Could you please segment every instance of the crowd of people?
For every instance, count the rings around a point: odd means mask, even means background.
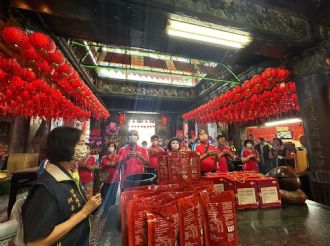
[[[198,138],[196,142],[186,146],[179,138],[171,138],[166,145],[155,135],[151,137],[149,148],[145,142],[143,147],[138,144],[139,135],[136,130],[129,131],[127,138],[128,144],[118,149],[114,142],[107,143],[106,152],[101,158],[98,165],[96,158],[91,155],[91,146],[84,143],[81,131],[75,128],[67,127],[57,127],[49,135],[47,141],[47,160],[41,167],[40,176],[30,191],[28,196],[22,207],[22,219],[24,227],[24,241],[30,245],[46,245],[60,242],[63,245],[88,245],[88,240],[90,228],[89,215],[102,203],[105,208],[116,203],[117,196],[124,187],[126,177],[136,174],[151,173],[157,174],[158,154],[164,151],[194,151],[199,154],[201,175],[210,172],[225,172],[237,170],[239,166],[246,171],[254,171],[266,173],[275,166],[287,165],[291,157],[288,149],[284,148],[282,140],[277,138],[273,139],[272,145],[268,144],[262,137],[256,145],[252,135],[243,142],[244,147],[239,155],[232,142],[227,140],[224,135],[218,135],[215,142],[210,141],[208,133],[204,130],[198,131]],[[102,187],[99,194],[95,194],[95,185],[94,174],[96,169],[99,170],[98,175]],[[44,216],[35,216],[40,213]]]

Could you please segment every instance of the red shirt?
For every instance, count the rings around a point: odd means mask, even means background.
[[[216,159],[216,157],[214,156],[208,156],[210,157],[206,157],[203,161],[202,159],[200,164],[201,166],[201,172],[211,172],[215,171]],[[201,142],[195,146],[195,151],[201,155],[205,154],[207,148],[207,144]],[[216,150],[216,147],[214,145],[210,144],[209,143],[208,151],[215,150]]]
[[[85,167],[79,167],[78,172],[79,170],[80,182],[84,184],[85,183],[93,182],[94,178],[93,172],[88,169]],[[79,161],[79,164],[83,164],[85,163],[90,166],[96,166],[95,159],[93,156],[89,156],[85,159],[83,159]]]
[[[127,160],[122,166],[122,182],[124,182],[127,176],[129,176],[135,174],[143,174],[144,172],[144,165],[143,161],[139,158],[135,157],[132,157]],[[126,158],[131,151],[130,145],[126,145],[128,146],[123,147],[119,150],[118,157],[118,162]],[[146,149],[142,147],[137,145],[136,148],[135,152],[140,152],[143,157],[148,160],[149,160],[148,154]]]
[[[258,164],[256,159],[249,159],[245,164],[244,162],[243,169],[245,171],[255,171],[259,172]],[[257,157],[259,157],[259,155],[258,151],[254,149],[251,151],[247,150],[249,149],[244,149],[242,154],[243,155],[241,156],[245,158],[252,154],[256,154]]]
[[[151,146],[151,147],[147,149],[149,157],[149,163],[148,167],[151,168],[155,168],[155,169],[157,168],[158,160],[158,154],[162,152],[164,152],[164,150],[158,146]]]
[[[228,169],[227,158],[232,159],[228,156],[224,155],[225,156],[222,156],[218,162],[218,164],[217,171],[220,172],[228,172]],[[217,150],[219,154],[223,152],[225,149],[227,153],[232,153],[232,152],[229,146],[218,146]]]
[[[117,165],[117,157],[115,153],[113,153],[109,156],[107,155],[102,158],[101,163],[101,168],[102,172],[106,172],[108,173],[108,177],[105,183],[111,183],[118,182],[119,180],[119,171],[116,166],[106,166],[111,163],[115,163]]]

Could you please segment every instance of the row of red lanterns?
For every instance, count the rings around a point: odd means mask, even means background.
[[[0,58],[0,68],[4,71],[20,77],[28,82],[32,81],[37,78],[45,79],[51,85],[57,85],[64,95],[85,110],[89,111],[95,118],[109,118],[109,113],[105,107],[100,102],[86,84],[80,79],[78,74],[70,64],[66,62],[63,54],[58,50],[56,50],[56,46],[53,40],[46,34],[38,32],[34,32],[30,34],[26,34],[23,30],[17,27],[4,27],[1,33],[1,36],[4,41],[14,52],[14,59],[9,59],[4,57]],[[21,60],[28,68],[22,68],[17,60]]]
[[[9,82],[0,81],[1,86],[0,95],[0,114],[5,115],[9,114],[14,115],[21,115],[30,117],[39,116],[49,119],[62,118],[66,120],[82,119],[90,117],[90,113],[75,105],[61,94],[59,90],[52,87],[44,81],[39,79],[34,80],[31,82],[26,82],[17,76],[13,76]]]
[[[220,96],[215,98],[209,102],[187,113],[183,114],[182,118],[185,120],[190,120],[198,122],[206,123],[215,121],[225,123],[233,123],[250,121],[267,118],[271,116],[299,110],[295,88],[295,84],[292,82],[287,82],[290,74],[288,70],[284,68],[268,68],[260,75],[255,75],[249,80],[244,82],[242,86],[238,86]]]

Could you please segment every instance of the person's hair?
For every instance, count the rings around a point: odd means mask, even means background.
[[[115,151],[117,148],[116,144],[114,142],[110,142],[107,144],[106,151],[110,146],[112,143],[114,146]]]
[[[281,145],[283,145],[283,141],[279,138],[273,138],[273,141],[277,140],[280,144]]]
[[[128,136],[130,136],[132,132],[137,133],[138,137],[139,135],[138,131],[133,129],[134,130],[130,130],[128,133]]]
[[[151,139],[151,142],[153,139],[157,139],[158,140],[159,139],[157,135],[152,135],[150,139]]]
[[[147,144],[147,141],[142,141],[141,145],[142,144]]]
[[[72,127],[57,127],[50,132],[47,139],[46,150],[47,159],[52,163],[56,164],[63,161],[69,161],[73,160],[75,146],[79,141],[82,134],[82,131],[76,128]]]
[[[200,129],[198,132],[198,136],[202,134],[203,133],[207,134],[208,135],[207,131],[203,129]]]
[[[262,137],[258,139],[261,141],[265,141],[266,140]]]
[[[219,140],[221,138],[226,138],[225,135],[219,134],[221,135],[218,135],[216,139]]]
[[[172,150],[171,143],[174,141],[178,141],[179,143],[179,147],[180,145],[179,150],[181,146],[180,147],[181,140],[178,138],[171,138],[168,143],[167,148],[167,149],[171,151]]]
[[[246,139],[243,144],[244,144],[245,148],[247,144],[250,143],[253,145],[253,141],[249,139]]]

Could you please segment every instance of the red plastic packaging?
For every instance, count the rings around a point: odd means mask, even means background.
[[[236,212],[235,201],[235,197],[233,191],[227,191],[219,193],[213,193],[201,192],[200,194],[203,213],[203,222],[204,227],[205,243],[206,246],[234,246],[238,245],[237,234]]]
[[[148,240],[147,223],[147,219],[146,215],[147,211],[149,208],[150,204],[146,199],[140,198],[140,199],[128,201],[128,206],[127,204],[128,212],[128,245],[131,246],[143,246],[147,245]]]
[[[178,233],[179,229],[178,214],[177,205],[175,201],[170,203],[160,206],[151,207],[147,213],[148,233],[148,246],[161,246],[165,245],[170,246],[174,246],[178,245]]]
[[[169,175],[169,181],[174,182],[180,182],[184,180],[183,178],[183,174],[182,165],[180,157],[180,152],[176,151],[171,151],[169,152],[168,153],[168,158],[167,156]]]
[[[157,176],[158,184],[162,184],[168,182],[169,178],[169,173],[167,157],[168,159],[168,152],[162,152],[158,154],[157,174]]]
[[[188,196],[177,200],[179,216],[179,225],[180,241],[180,245],[189,245],[200,246],[204,245],[203,231],[202,216],[202,209],[199,198],[199,194],[193,194],[195,195]]]

